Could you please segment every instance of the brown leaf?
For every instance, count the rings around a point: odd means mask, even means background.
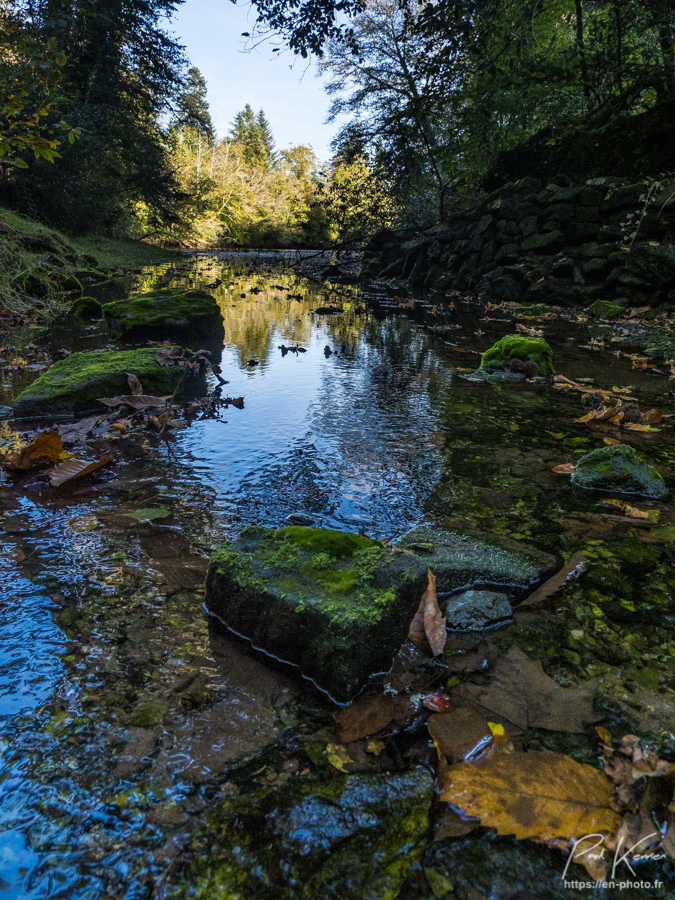
[[[139,396],[144,394],[143,387],[140,381],[136,375],[132,373],[127,373],[127,377],[130,390],[132,395]]]
[[[76,458],[69,459],[57,466],[50,472],[49,479],[51,486],[57,487],[88,474],[111,462],[113,458],[110,454],[104,454],[97,460],[93,461],[89,461]]]
[[[59,432],[54,430],[41,433],[25,447],[7,454],[2,462],[2,467],[9,471],[25,471],[44,468],[53,464],[60,460],[66,452]]]
[[[575,577],[582,571],[586,563],[586,559],[582,552],[577,552],[571,556],[570,560],[556,573],[540,586],[531,594],[518,604],[516,605],[516,609],[536,605],[547,599],[559,590],[570,578]]]
[[[75,423],[68,423],[58,427],[59,433],[64,443],[79,443],[85,440],[91,432],[104,422],[107,418],[108,414],[104,414],[86,418]]]
[[[464,683],[453,691],[453,699],[471,705],[490,720],[509,724],[511,732],[533,728],[540,728],[555,732],[576,733],[583,732],[587,726],[599,718],[593,711],[594,682],[587,682],[580,685],[570,685],[564,688],[544,672],[540,661],[528,658],[515,644],[506,654],[497,660],[488,685],[482,686],[470,683]]]
[[[223,402],[227,405],[231,405],[239,409],[244,409],[244,397],[233,398],[227,397]]]
[[[453,763],[457,763],[480,754],[492,740],[492,733],[486,720],[477,712],[470,708],[460,708],[447,713],[437,713],[430,716],[427,725],[430,735],[442,753]]]
[[[358,698],[339,710],[335,715],[339,742],[346,744],[374,735],[390,727],[394,730],[399,730],[409,724],[415,714],[415,708],[408,697],[403,695],[393,696],[382,694],[371,694]]]
[[[478,827],[478,822],[473,822],[465,820],[453,810],[448,807],[443,813],[438,823],[436,832],[434,836],[434,841],[440,841],[446,838],[453,838],[462,836],[467,834],[474,830]]]
[[[631,422],[623,425],[624,428],[632,431],[647,432],[657,432],[661,430],[661,429],[653,427],[647,424]]]
[[[175,364],[182,356],[182,352],[179,347],[171,346],[166,346],[159,350],[155,360],[160,366],[170,366]]]
[[[426,695],[422,701],[424,707],[435,712],[450,712],[454,707],[451,697],[443,691],[436,691],[436,692]]]
[[[418,647],[426,642],[430,648],[433,656],[437,656],[443,651],[447,638],[447,632],[445,626],[446,620],[441,614],[438,604],[436,592],[436,579],[431,570],[427,568],[428,580],[428,585],[423,595],[417,612],[411,624],[408,637]]]
[[[151,408],[165,408],[167,398],[141,394],[137,395],[132,394],[130,395],[122,395],[110,398],[99,398],[99,402],[111,407],[128,407],[138,410],[143,410]]]
[[[571,474],[575,469],[575,465],[572,463],[564,463],[553,467],[552,472],[558,474]]]
[[[469,817],[479,817],[482,826],[495,828],[499,834],[513,834],[516,838],[550,842],[569,841],[600,832],[613,835],[621,823],[621,818],[612,807],[613,790],[611,781],[600,771],[590,766],[578,763],[569,757],[541,751],[517,752],[506,754],[494,754],[481,763],[460,763],[451,767],[445,775],[441,788],[440,799],[451,804]]]

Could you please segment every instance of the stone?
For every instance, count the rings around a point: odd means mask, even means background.
[[[388,669],[395,654],[405,639],[427,582],[427,566],[410,555],[393,554],[379,542],[360,535],[325,529],[292,526],[273,530],[257,526],[244,529],[236,540],[224,543],[210,560],[206,582],[206,604],[208,611],[230,629],[250,640],[253,646],[300,668],[302,674],[337,701],[348,701],[372,674]]]
[[[524,251],[555,253],[563,247],[564,243],[564,237],[561,231],[555,230],[545,234],[534,234],[523,241],[522,246]]]
[[[598,299],[587,310],[588,314],[594,318],[607,319],[617,318],[625,313],[625,309],[622,307],[609,301]]]
[[[523,236],[528,237],[532,235],[537,231],[538,225],[538,217],[535,215],[530,215],[523,218],[520,222],[520,229]]]
[[[552,351],[547,342],[542,338],[531,338],[520,336],[507,336],[501,339],[482,355],[480,368],[485,371],[508,368],[512,359],[516,357],[522,360],[530,360],[537,364],[538,373],[544,377],[551,377],[554,373]]]
[[[229,898],[240,900],[267,900],[274,897],[302,900],[341,898],[380,900],[398,897],[428,844],[430,810],[435,795],[433,774],[420,767],[401,773],[342,775],[319,783],[296,778],[278,785],[259,788],[242,796],[214,802],[205,827],[196,836],[189,853],[194,863],[182,880],[194,900]]]
[[[98,402],[100,398],[129,394],[128,374],[136,375],[141,382],[145,393],[160,396],[171,395],[182,381],[181,391],[187,396],[205,392],[205,379],[203,373],[196,375],[180,365],[160,366],[156,361],[158,348],[145,348],[135,350],[74,353],[53,365],[20,394],[13,405],[15,417],[37,417],[103,411],[104,407]]]
[[[102,310],[111,333],[116,338],[172,337],[181,338],[201,338],[222,340],[224,329],[221,311],[215,298],[205,291],[173,288],[133,295],[128,298],[104,304]]]
[[[101,303],[93,297],[87,296],[80,296],[73,301],[70,307],[69,312],[77,324],[84,325],[88,324],[94,321],[100,320],[103,316]]]
[[[629,268],[630,272],[657,286],[668,288],[675,285],[675,247],[660,244],[655,246],[648,243],[634,244],[630,251],[625,254],[624,261]]]
[[[603,278],[608,268],[607,261],[599,256],[586,261],[581,268],[583,275],[590,280],[599,281]]]
[[[669,493],[662,476],[656,469],[648,464],[628,445],[619,445],[599,448],[580,458],[571,477],[572,483],[582,488],[628,494],[636,494],[657,499],[661,498]]]
[[[478,585],[510,586],[523,589],[530,588],[558,568],[557,561],[552,555],[539,550],[531,545],[500,535],[474,535],[448,530],[431,525],[420,525],[404,535],[397,543],[398,547],[412,552],[423,564],[434,572],[437,580],[437,591],[443,593]]]
[[[441,604],[441,609],[447,620],[445,625],[452,630],[466,631],[479,630],[507,622],[512,618],[512,609],[507,594],[498,592],[479,590],[468,590],[447,600]]]

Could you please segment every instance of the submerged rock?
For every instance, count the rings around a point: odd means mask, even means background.
[[[626,313],[626,309],[623,307],[606,300],[597,300],[588,307],[587,311],[592,317],[602,319],[609,319],[616,318]]]
[[[202,839],[195,840],[191,849],[196,858],[183,881],[183,895],[202,900],[218,897],[245,900],[339,900],[387,900],[398,896],[412,868],[424,852],[429,826],[429,813],[434,793],[432,774],[420,768],[403,774],[351,775],[320,784],[292,782],[277,788],[267,788],[223,803],[212,815]]]
[[[338,701],[348,700],[372,674],[389,669],[393,656],[404,641],[427,582],[426,565],[405,554],[394,554],[376,541],[363,536],[336,531],[295,526],[269,530],[258,526],[246,528],[235,541],[224,543],[210,561],[206,583],[206,605],[209,612],[234,631],[250,639],[252,645],[301,668],[301,672]]]
[[[668,490],[660,473],[641,458],[630,445],[621,444],[596,449],[580,458],[571,477],[572,483],[584,488],[621,493],[638,494],[653,498],[661,498],[667,494]]]
[[[93,297],[87,296],[81,296],[74,300],[70,307],[70,312],[76,323],[82,325],[90,324],[92,322],[100,320],[103,316],[101,303]]]
[[[480,367],[472,377],[489,380],[507,372],[520,372],[530,377],[537,375],[550,378],[554,373],[552,350],[546,341],[542,338],[531,338],[520,336],[507,336],[502,338],[483,354]]]
[[[129,394],[128,374],[135,374],[141,382],[145,393],[158,396],[171,395],[183,378],[183,388],[186,393],[203,392],[205,385],[204,375],[196,376],[180,365],[161,366],[156,362],[157,348],[125,351],[87,352],[74,353],[53,365],[20,394],[14,404],[14,414],[18,417],[39,417],[73,413],[77,414],[104,408],[97,401],[103,397]]]
[[[448,531],[433,526],[423,525],[411,530],[398,541],[398,546],[411,551],[436,574],[438,592],[447,592],[471,585],[483,584],[529,588],[557,569],[557,561],[553,556],[527,544],[496,535],[490,535],[489,541],[469,534]]]
[[[477,590],[470,590],[450,598],[442,604],[442,611],[446,618],[446,627],[456,630],[481,630],[507,621],[512,618],[512,609],[507,595],[503,593]]]
[[[212,295],[204,291],[173,288],[134,295],[128,298],[104,304],[102,310],[112,335],[117,338],[138,338],[151,336],[162,336],[184,338],[222,339],[224,332],[222,316],[218,303]]]

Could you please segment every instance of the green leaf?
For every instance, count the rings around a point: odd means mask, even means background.
[[[132,513],[126,513],[125,516],[133,518],[140,522],[150,522],[168,517],[172,514],[170,509],[161,507],[157,508],[145,508],[139,509]]]
[[[61,67],[65,65],[67,61],[67,57],[63,51],[58,51],[55,55],[54,60],[57,65]]]

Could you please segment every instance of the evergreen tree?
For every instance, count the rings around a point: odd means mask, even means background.
[[[197,67],[191,67],[188,71],[183,90],[180,95],[177,102],[177,120],[176,124],[180,127],[186,127],[195,129],[211,143],[215,138],[215,133],[209,109],[207,98],[207,88],[205,79]]]
[[[270,127],[262,108],[256,117],[251,106],[247,104],[244,109],[237,113],[233,121],[230,132],[231,140],[242,147],[244,158],[247,163],[267,171],[274,166],[274,142]]]

